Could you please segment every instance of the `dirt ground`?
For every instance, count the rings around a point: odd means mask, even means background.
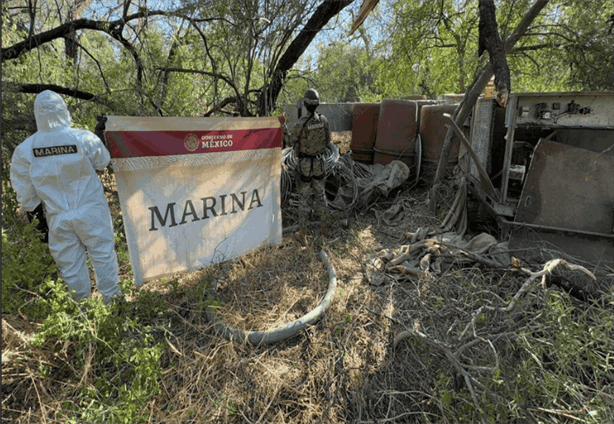
[[[303,246],[292,234],[284,236],[281,245],[247,255],[220,273],[222,266],[176,277],[183,294],[168,299],[192,326],[176,332],[177,365],[167,370],[163,378],[163,405],[178,405],[172,412],[161,410],[155,416],[165,422],[206,422],[205,417],[222,422],[269,422],[285,423],[370,421],[375,417],[391,419],[436,413],[431,393],[440,373],[450,367],[439,357],[436,365],[425,369],[416,368],[411,351],[393,349],[394,338],[410,320],[415,303],[412,297],[418,289],[427,300],[429,291],[438,281],[391,281],[379,287],[368,285],[363,274],[363,265],[379,251],[406,243],[405,233],[424,226],[437,225],[440,218],[431,216],[426,209],[426,185],[408,191],[402,188],[389,199],[381,198],[374,210],[351,213],[348,227],[336,226],[325,236],[318,235],[317,227],[310,231],[307,245]],[[217,314],[225,323],[243,330],[265,330],[279,327],[304,315],[317,305],[325,293],[329,282],[325,268],[317,254],[322,249],[326,251],[337,276],[337,288],[332,306],[317,325],[289,340],[274,345],[254,347],[225,340],[211,333],[208,323],[195,313],[195,300],[184,294],[212,273],[217,285],[216,298],[221,304]],[[385,210],[396,202],[402,202],[407,213],[390,228],[377,218],[375,212]],[[349,149],[350,133],[336,133],[334,140],[342,153]],[[294,211],[283,210],[284,226],[297,224]],[[144,285],[143,290],[168,290],[168,285],[154,282]],[[212,409],[211,402],[202,402],[202,398],[215,399],[227,406]]]
[[[389,283],[379,287],[369,285],[363,277],[363,265],[379,251],[406,243],[404,233],[439,222],[426,211],[426,186],[409,191],[399,190],[395,198],[381,199],[373,211],[351,213],[348,227],[336,226],[325,236],[319,235],[317,226],[310,230],[307,245],[302,245],[293,234],[285,235],[280,245],[249,254],[232,264],[176,276],[180,293],[167,297],[184,321],[174,332],[175,366],[167,369],[163,377],[160,408],[153,416],[164,422],[247,422],[286,423],[370,421],[375,417],[393,417],[429,414],[430,390],[446,364],[440,363],[430,371],[415,369],[410,352],[391,348],[395,335],[400,332],[414,307],[411,295],[417,289],[428,290],[435,281]],[[306,314],[320,302],[329,284],[325,267],[317,254],[324,249],[337,275],[337,287],[332,305],[320,322],[297,336],[280,343],[255,347],[228,341],[211,332],[210,325],[198,311],[198,300],[189,295],[190,289],[211,277],[217,287],[215,298],[220,304],[217,314],[225,323],[241,330],[265,330],[280,327]],[[402,199],[407,215],[390,228],[376,218],[375,210],[384,210]],[[334,141],[343,153],[349,149],[350,133],[336,133]],[[168,283],[152,282],[144,285],[143,290],[170,291]],[[297,224],[295,211],[283,210],[284,227]],[[168,405],[176,405],[170,412]]]
[[[451,330],[461,322],[469,322],[476,303],[475,293],[483,292],[480,299],[494,302],[520,289],[525,279],[501,269],[489,269],[474,263],[458,263],[437,277],[431,275],[387,277],[381,285],[371,285],[364,276],[365,264],[384,249],[394,249],[408,242],[406,235],[422,227],[439,225],[456,193],[452,186],[441,210],[435,217],[427,212],[427,184],[411,187],[404,185],[387,198],[381,198],[371,209],[350,212],[347,226],[337,225],[325,236],[312,229],[304,246],[291,234],[284,235],[282,244],[255,252],[233,262],[144,284],[141,290],[160,292],[172,311],[169,315],[155,318],[155,324],[166,326],[168,345],[163,357],[162,393],[146,407],[152,422],[177,423],[330,423],[443,422],[446,408],[441,399],[446,390],[462,390],[463,382],[443,351],[423,343],[394,340],[406,328],[423,331],[440,340],[446,340]],[[328,271],[318,255],[322,249],[326,252],[337,277],[337,286],[331,306],[318,323],[294,337],[276,344],[255,346],[225,339],[214,332],[204,310],[209,305],[215,304],[218,318],[241,330],[266,330],[281,326],[304,315],[320,302],[329,284]],[[399,204],[403,211],[391,226],[377,216],[394,204]],[[111,180],[107,182],[113,216],[121,214]],[[343,153],[349,146],[349,133],[335,134],[335,142]],[[284,227],[296,224],[295,211],[283,210]],[[123,278],[130,278],[128,257],[122,257],[120,266]],[[25,411],[21,422],[28,422]]]

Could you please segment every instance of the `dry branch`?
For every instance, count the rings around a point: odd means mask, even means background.
[[[561,259],[556,259],[548,262],[544,265],[542,270],[534,272],[524,268],[517,268],[516,271],[528,277],[524,283],[506,305],[498,306],[482,305],[470,314],[470,320],[454,341],[445,342],[421,330],[419,320],[414,320],[413,329],[392,317],[386,316],[392,321],[402,326],[404,330],[398,333],[394,339],[393,348],[397,349],[401,342],[409,338],[418,339],[444,353],[452,366],[463,378],[466,386],[471,395],[472,400],[477,410],[481,410],[480,398],[485,395],[499,402],[509,402],[492,391],[481,380],[479,373],[486,373],[492,376],[500,367],[500,354],[492,341],[501,338],[514,337],[518,330],[513,330],[514,323],[522,320],[520,313],[508,319],[506,324],[500,327],[495,331],[490,331],[488,335],[478,333],[476,328],[477,320],[487,320],[484,314],[486,311],[505,314],[509,316],[524,295],[534,289],[538,284],[537,280],[541,278],[541,284],[545,287],[545,277],[558,267],[562,267],[574,271],[581,271],[594,280],[594,274],[582,266],[571,264]],[[494,364],[488,366],[482,365],[478,366],[463,362],[463,358],[470,359],[475,355],[475,347],[485,343],[491,352]],[[471,338],[464,337],[471,328]],[[488,422],[484,415],[481,420]],[[496,321],[493,316],[492,321]]]

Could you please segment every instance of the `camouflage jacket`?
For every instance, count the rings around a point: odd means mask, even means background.
[[[296,158],[305,155],[314,156],[323,152],[328,144],[331,140],[331,136],[327,119],[322,115],[316,111],[313,115],[309,114],[300,118],[293,126],[289,138],[289,146],[293,148]]]

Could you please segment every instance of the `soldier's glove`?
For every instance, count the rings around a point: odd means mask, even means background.
[[[108,150],[109,147],[106,138],[104,134],[106,127],[107,115],[103,114],[101,115],[96,116],[97,121],[98,121],[94,132],[99,138]]]
[[[41,232],[43,236],[42,240],[44,243],[48,243],[49,230],[42,202],[34,210],[30,212],[26,212],[27,217],[30,224],[36,218],[38,222],[36,229]]]

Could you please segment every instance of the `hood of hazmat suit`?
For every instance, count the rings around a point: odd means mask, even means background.
[[[34,103],[34,111],[38,131],[50,131],[54,128],[60,126],[70,127],[71,123],[71,119],[70,114],[61,96],[50,90],[46,90],[38,95]]]
[[[49,248],[69,289],[75,290],[77,300],[90,295],[90,283],[85,254],[87,249],[96,273],[98,290],[106,301],[119,292],[117,260],[114,248],[114,235],[110,213],[102,185],[95,170],[103,171],[110,161],[110,154],[99,138],[90,131],[71,128],[71,117],[64,101],[57,93],[48,90],[39,94],[34,103],[34,110],[38,131],[19,145],[13,153],[10,176],[22,210],[31,212],[42,202],[45,207],[49,228]]]

